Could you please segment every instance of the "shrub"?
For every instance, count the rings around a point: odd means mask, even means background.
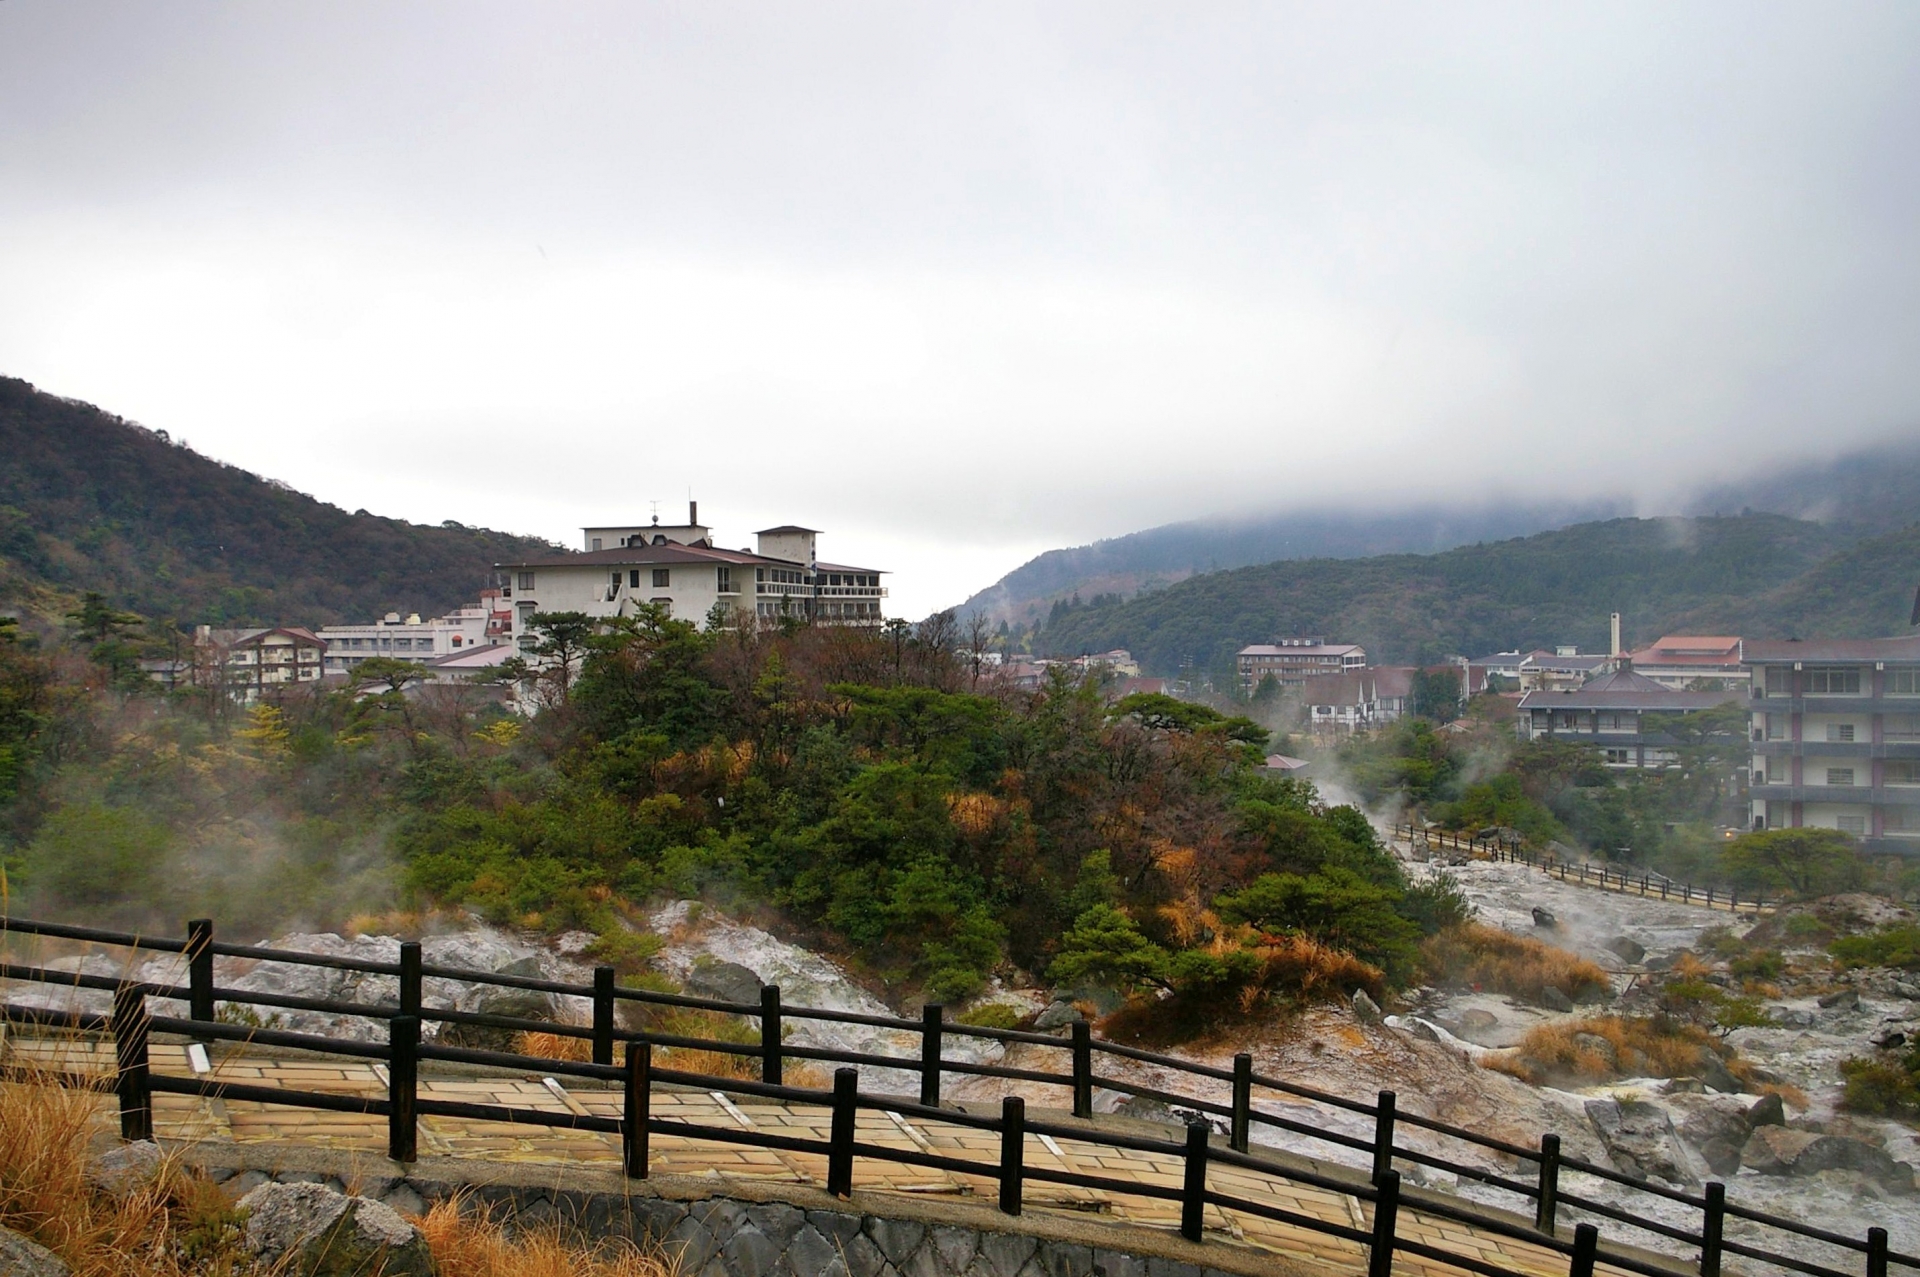
[[[1904,1059],[1891,1056],[1849,1058],[1841,1062],[1840,1069],[1844,1079],[1842,1107],[1852,1112],[1872,1115],[1910,1117],[1920,1112],[1920,1053],[1911,1051]]]
[[[1830,952],[1844,968],[1875,966],[1920,970],[1920,926],[1906,925],[1884,928],[1864,935],[1839,938],[1828,947]]]
[[[1502,1070],[1536,1084],[1556,1078],[1603,1079],[1616,1076],[1694,1076],[1708,1059],[1722,1054],[1705,1030],[1665,1015],[1648,1017],[1599,1016],[1538,1026],[1528,1032],[1504,1063]]]
[[[984,1003],[964,1011],[955,1018],[957,1023],[974,1027],[1009,1030],[1015,1028],[1023,1018],[1017,1009],[1004,1003]]]
[[[1536,1002],[1546,987],[1553,987],[1573,1000],[1609,989],[1606,973],[1594,963],[1530,937],[1520,936],[1484,924],[1468,923],[1437,933],[1422,945],[1422,962],[1430,977],[1439,982],[1460,985],[1475,985]]]

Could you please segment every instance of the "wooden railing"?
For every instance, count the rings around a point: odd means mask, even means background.
[[[1695,1193],[1652,1183],[1564,1154],[1554,1133],[1530,1148],[1401,1110],[1391,1090],[1366,1103],[1254,1072],[1248,1053],[1223,1069],[1094,1039],[1086,1022],[1075,1022],[1067,1036],[951,1023],[934,1004],[918,1020],[783,1005],[779,988],[767,985],[756,1005],[622,988],[611,967],[597,967],[590,985],[425,964],[419,943],[402,943],[394,963],[218,942],[208,920],[190,922],[186,939],[163,939],[49,922],[0,918],[0,931],[185,957],[187,984],[139,982],[0,961],[0,978],[111,992],[111,1014],[6,1005],[7,1023],[111,1036],[116,1050],[113,1076],[15,1069],[13,1075],[116,1091],[123,1139],[151,1139],[154,1092],[385,1116],[391,1160],[416,1161],[419,1118],[439,1116],[600,1132],[620,1139],[627,1176],[647,1177],[649,1138],[658,1134],[826,1156],[828,1191],[849,1195],[855,1158],[875,1158],[996,1181],[1000,1211],[1018,1215],[1027,1179],[1178,1202],[1183,1236],[1198,1243],[1207,1204],[1369,1246],[1369,1277],[1387,1277],[1396,1251],[1417,1255],[1489,1277],[1523,1277],[1521,1272],[1405,1236],[1396,1222],[1402,1208],[1566,1255],[1570,1277],[1589,1277],[1596,1262],[1649,1277],[1719,1277],[1724,1256],[1748,1257],[1813,1277],[1885,1277],[1891,1263],[1920,1270],[1920,1258],[1891,1251],[1884,1228],[1854,1238],[1731,1203],[1718,1182]],[[155,1073],[147,1044],[155,1032],[375,1061],[385,1066],[388,1093],[380,1099]],[[1074,1119],[1092,1119],[1095,1087],[1157,1100],[1202,1115],[1177,1139],[1151,1138],[1088,1122],[1073,1125],[1030,1118],[1020,1096],[1006,1096],[996,1117],[941,1104],[942,1080],[954,1074],[1067,1087]],[[578,1077],[622,1088],[619,1118],[424,1098],[418,1084],[423,1061]],[[650,1097],[661,1084],[831,1108],[826,1141],[654,1117]],[[215,955],[395,977],[396,1002],[376,1005],[217,986]],[[1180,1187],[1024,1164],[1028,1134],[1180,1158],[1185,1171]],[[592,1005],[589,1025],[425,1006],[421,984],[426,977],[584,998]],[[1207,1169],[1215,1165],[1245,1168],[1372,1203],[1371,1227],[1347,1226],[1212,1188]],[[865,1108],[998,1133],[999,1158],[989,1162],[858,1141],[854,1115]],[[591,1061],[577,1062],[442,1045],[422,1039],[429,1021],[588,1038]],[[758,1044],[621,1029],[615,1023],[621,1002],[719,1012],[759,1021]],[[220,1004],[384,1020],[387,1041],[363,1042],[221,1021]],[[783,1031],[792,1020],[852,1024],[918,1034],[916,1057],[786,1044]],[[1519,1215],[1428,1190],[1404,1196],[1397,1164],[1435,1168],[1512,1195],[1525,1208]],[[1369,1170],[1342,1175],[1259,1149],[1254,1127],[1282,1130],[1359,1154]],[[1058,1050],[1065,1072],[942,1058],[949,1035]],[[758,1056],[761,1078],[755,1082],[655,1066],[656,1045]],[[1229,1087],[1227,1104],[1118,1079],[1100,1070],[1101,1059],[1127,1059]],[[1570,1171],[1699,1212],[1697,1229],[1659,1223],[1644,1203],[1617,1205],[1569,1191],[1561,1177]],[[1357,1117],[1372,1125],[1369,1139],[1255,1108],[1256,1088]],[[1397,1143],[1401,1127],[1417,1128],[1529,1169],[1512,1176]],[[1761,1226],[1832,1250],[1834,1262],[1824,1264],[1724,1236],[1728,1219]],[[853,1065],[919,1073],[918,1098],[862,1092]],[[783,1084],[787,1059],[839,1064],[828,1090]],[[1694,1264],[1664,1260],[1619,1234],[1633,1228],[1698,1251]],[[1608,1222],[1609,1235],[1582,1221],[1568,1235],[1559,1217],[1573,1208]],[[187,1016],[154,1014],[155,999],[180,1004]],[[1225,1127],[1225,1147],[1214,1143],[1209,1117]]]
[[[1528,850],[1514,840],[1492,836],[1473,836],[1429,826],[1398,824],[1392,825],[1393,838],[1440,848],[1448,848],[1492,860],[1529,865],[1563,881],[1713,908],[1724,908],[1736,913],[1743,909],[1756,916],[1778,905],[1757,892],[1742,900],[1737,888],[1698,887],[1643,869],[1636,872],[1620,866],[1569,860]]]

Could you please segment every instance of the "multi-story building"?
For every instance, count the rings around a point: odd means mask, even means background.
[[[1673,636],[1661,637],[1656,643],[1630,654],[1631,666],[1634,671],[1676,690],[1745,690],[1748,684],[1748,672],[1742,661],[1742,640],[1736,636]]]
[[[1316,676],[1305,680],[1298,692],[1308,727],[1317,735],[1342,735],[1379,726],[1398,720],[1410,711],[1414,667],[1384,666]]]
[[[749,616],[770,622],[790,617],[826,624],[877,626],[884,623],[882,570],[819,561],[816,552],[818,531],[789,525],[760,531],[756,551],[729,551],[712,546],[708,535],[696,539],[707,544],[676,540],[665,533],[690,528],[664,529],[654,538],[651,528],[586,530],[589,545],[598,533],[603,549],[495,566],[502,600],[511,610],[509,636],[516,649],[525,650],[536,642],[530,628],[533,616],[543,612],[579,612],[598,619],[630,614],[640,604],[664,604],[674,618],[705,626],[711,617],[732,625]],[[617,531],[628,543],[605,548],[608,535]]]
[[[1283,638],[1272,644],[1250,645],[1241,649],[1237,655],[1238,673],[1244,688],[1249,695],[1270,675],[1283,687],[1298,688],[1314,677],[1349,672],[1366,668],[1366,652],[1361,646],[1350,644],[1327,644],[1322,638]]]
[[[1524,693],[1517,706],[1516,731],[1523,740],[1558,739],[1593,745],[1607,767],[1622,769],[1660,769],[1677,763],[1679,742],[1647,716],[1681,714],[1708,709],[1738,700],[1737,693],[1676,691],[1625,666],[1572,690],[1537,690]]]
[[[268,691],[321,680],[326,644],[317,635],[301,627],[270,627],[221,630],[202,624],[195,631],[192,678],[196,685],[221,687],[230,697],[245,704],[255,703]]]
[[[326,644],[325,667],[329,673],[350,673],[360,662],[377,657],[425,663],[502,640],[502,627],[509,621],[500,605],[500,591],[484,590],[479,601],[425,622],[417,613],[402,618],[399,613],[389,613],[380,621],[372,624],[326,626],[316,632]]]
[[[1859,836],[1875,849],[1920,852],[1920,636],[1870,640],[1745,641],[1744,662],[1749,673],[1752,747],[1750,794],[1754,828],[1821,827]]]

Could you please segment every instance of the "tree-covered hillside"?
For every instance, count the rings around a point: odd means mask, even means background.
[[[1198,669],[1224,670],[1239,647],[1285,635],[1313,635],[1364,644],[1374,662],[1430,662],[1446,656],[1577,642],[1584,650],[1605,650],[1610,612],[1622,611],[1630,644],[1681,630],[1766,637],[1857,636],[1903,632],[1920,566],[1920,530],[1912,529],[1855,544],[1845,531],[1777,515],[1750,515],[1685,519],[1618,519],[1430,555],[1282,562],[1200,576],[1131,601],[1060,608],[1035,640],[1040,650],[1061,655],[1126,647],[1155,672],[1172,672],[1190,659]]]
[[[434,527],[342,510],[245,471],[208,459],[154,432],[89,405],[42,393],[24,381],[0,377],[0,603],[33,611],[80,591],[97,591],[118,607],[186,622],[315,624],[377,617],[390,610],[437,612],[474,597],[495,562],[552,547],[545,541],[452,524]]]

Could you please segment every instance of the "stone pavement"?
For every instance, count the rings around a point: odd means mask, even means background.
[[[156,1093],[153,1098],[156,1136],[185,1143],[275,1144],[340,1149],[385,1159],[386,1118],[250,1102]],[[533,1165],[576,1165],[618,1170],[621,1152],[615,1136],[530,1125],[425,1116],[420,1119],[421,1154]],[[195,1047],[155,1042],[149,1058],[155,1074],[214,1077],[234,1083],[376,1097],[387,1094],[383,1065],[364,1061],[235,1053],[208,1059]],[[826,1157],[658,1133],[651,1137],[649,1173],[819,1187],[826,1182]],[[741,1129],[827,1140],[830,1109],[662,1085],[650,1099],[654,1117],[721,1130]],[[439,1075],[422,1072],[419,1097],[618,1118],[621,1092],[533,1075]],[[1206,1240],[1283,1256],[1295,1267],[1349,1275],[1366,1270],[1366,1247],[1311,1230],[1209,1205],[1205,1219]],[[1059,1169],[1179,1189],[1183,1176],[1180,1158],[1029,1133],[1024,1154],[1028,1170]],[[1403,1197],[1398,1235],[1540,1277],[1563,1277],[1568,1261],[1554,1252],[1424,1214]],[[1306,1186],[1275,1175],[1215,1163],[1208,1172],[1211,1189],[1350,1227],[1370,1228],[1371,1210],[1352,1196]],[[998,1134],[864,1108],[858,1115],[857,1140],[878,1146],[925,1151],[998,1167]],[[1051,1212],[1157,1229],[1178,1229],[1178,1202],[1070,1187],[1028,1178],[1023,1201],[1030,1215]],[[969,1176],[857,1156],[854,1162],[855,1191],[974,1201],[994,1210],[998,1184],[991,1175]],[[106,1074],[114,1067],[111,1043],[14,1037],[7,1042],[9,1061]],[[1400,1253],[1394,1259],[1397,1273],[1457,1274],[1462,1270]],[[101,1096],[102,1129],[118,1130],[113,1097]],[[1094,1128],[1054,1112],[1031,1110],[1029,1119]],[[1322,1166],[1322,1173],[1355,1174]]]

